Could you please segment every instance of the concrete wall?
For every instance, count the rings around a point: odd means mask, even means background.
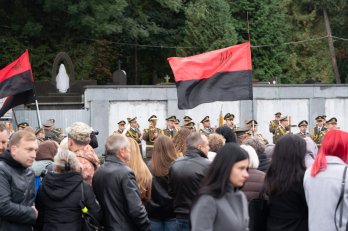
[[[147,119],[153,114],[158,115],[158,127],[162,128],[165,127],[165,118],[171,115],[175,115],[182,121],[183,115],[189,115],[197,124],[204,116],[209,115],[211,119],[212,126],[217,126],[221,106],[224,114],[228,112],[234,114],[237,125],[241,126],[245,120],[253,118],[257,120],[259,125],[258,130],[263,134],[265,138],[271,141],[272,137],[268,130],[269,121],[274,118],[274,113],[280,111],[284,115],[290,115],[292,118],[292,124],[296,124],[302,120],[308,120],[311,128],[315,125],[314,117],[325,114],[328,118],[337,117],[339,126],[344,130],[348,130],[348,122],[346,119],[348,115],[348,85],[254,85],[254,101],[248,101],[215,102],[200,105],[193,109],[189,110],[179,110],[177,107],[177,100],[176,89],[174,85],[166,85],[162,86],[87,86],[85,93],[85,107],[90,109],[92,126],[96,127],[104,132],[98,137],[103,138],[112,133],[117,127],[117,122],[121,120],[126,120],[127,117],[137,116],[141,129],[147,128],[148,124]],[[298,127],[292,129],[293,132],[298,132]],[[95,111],[93,107],[99,108]]]
[[[197,123],[201,121],[204,116],[209,115],[211,119],[212,126],[217,126],[221,106],[224,115],[229,112],[235,114],[235,123],[240,126],[244,123],[244,120],[253,118],[257,120],[259,125],[258,131],[263,134],[265,138],[271,141],[271,135],[268,130],[268,122],[274,118],[274,113],[280,111],[284,115],[290,115],[292,118],[292,123],[296,124],[302,120],[308,120],[312,129],[315,123],[314,119],[316,116],[326,114],[328,118],[335,117],[338,119],[338,126],[344,130],[348,130],[348,85],[254,85],[253,89],[254,93],[254,101],[246,101],[216,102],[199,105],[195,109],[188,110],[179,110],[177,107],[177,95],[175,85],[145,86],[87,86],[85,92],[85,109],[75,110],[67,110],[41,111],[41,117],[43,121],[49,118],[56,118],[57,127],[65,127],[75,121],[82,121],[88,123],[94,128],[100,131],[98,138],[101,147],[97,150],[100,154],[103,150],[103,142],[107,136],[117,129],[117,122],[121,120],[126,120],[127,117],[137,116],[141,129],[147,128],[148,124],[147,119],[153,114],[158,115],[158,127],[165,128],[165,118],[171,115],[175,115],[182,121],[183,115],[189,115]],[[35,111],[22,110],[17,112],[17,116],[22,121],[27,121],[32,124],[35,124],[36,118]],[[294,128],[292,132],[298,132],[298,128]]]

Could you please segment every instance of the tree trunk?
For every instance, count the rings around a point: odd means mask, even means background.
[[[340,78],[337,64],[335,55],[335,51],[333,43],[333,39],[332,37],[330,24],[326,9],[324,8],[323,10],[325,25],[328,37],[328,41],[330,56],[336,80],[336,84],[340,84],[341,82]]]
[[[137,39],[135,40],[134,53],[134,79],[135,85],[138,85],[139,84],[138,73],[138,52]]]

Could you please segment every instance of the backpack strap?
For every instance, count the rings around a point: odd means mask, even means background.
[[[338,202],[336,206],[335,214],[334,215],[336,230],[339,230],[337,224],[336,219],[336,215],[338,208],[341,203],[342,200],[344,196],[345,183],[346,179],[347,166],[345,166],[343,173],[341,187],[341,191],[340,196]],[[343,227],[342,226],[342,224],[343,210],[344,204],[343,203],[340,209],[339,224],[339,228]]]

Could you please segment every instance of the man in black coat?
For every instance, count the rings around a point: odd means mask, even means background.
[[[133,171],[126,165],[130,158],[130,144],[126,136],[117,134],[108,137],[105,144],[106,154],[105,162],[95,173],[92,181],[93,189],[100,204],[104,215],[102,223],[106,231],[117,230],[125,230],[129,231],[142,230],[146,231],[150,229],[150,222],[148,218],[146,210],[141,201],[140,194]]]
[[[27,231],[32,230],[32,225],[36,220],[38,213],[33,204],[35,197],[35,178],[34,171],[30,167],[34,162],[38,148],[38,143],[34,134],[27,131],[19,131],[14,133],[9,143],[9,150],[5,150],[0,159],[0,231]]]
[[[169,193],[174,199],[174,210],[176,217],[178,230],[184,231],[189,230],[189,218],[191,205],[198,192],[201,181],[205,175],[210,165],[210,161],[206,158],[209,150],[209,145],[207,137],[205,135],[197,133],[192,133],[187,139],[187,149],[185,156],[174,161],[169,171]]]

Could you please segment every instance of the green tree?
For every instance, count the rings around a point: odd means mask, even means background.
[[[188,47],[187,49],[183,48],[178,50],[178,54],[182,56],[186,56],[234,45],[236,42],[237,36],[234,25],[235,21],[231,16],[230,8],[226,0],[221,0],[214,1],[206,0],[197,0],[197,1],[190,2],[185,10],[186,19],[185,28],[185,34],[183,40],[179,45],[183,47]]]
[[[238,35],[238,42],[242,42],[249,39],[248,30],[249,28],[250,40],[252,46],[252,52],[253,74],[254,78],[264,81],[278,80],[284,83],[287,79],[287,75],[285,74],[286,66],[286,61],[287,55],[285,49],[284,43],[287,36],[287,27],[285,19],[285,13],[284,8],[280,1],[274,0],[240,0],[230,2],[233,17],[237,23],[236,27]]]

